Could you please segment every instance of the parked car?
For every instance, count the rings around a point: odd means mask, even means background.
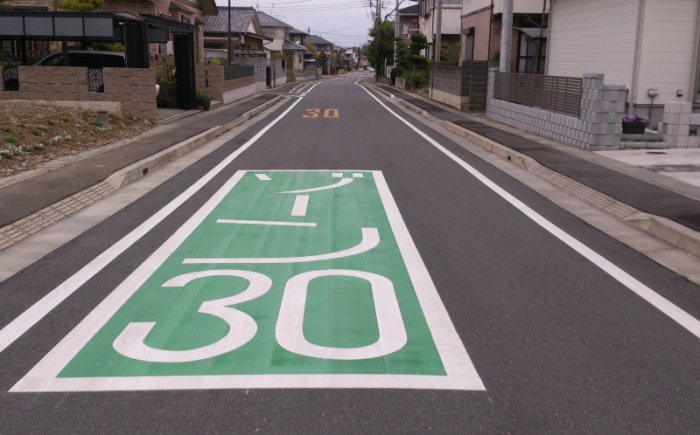
[[[86,67],[94,69],[101,69],[106,67],[121,68],[126,68],[125,53],[121,52],[91,51],[68,51],[68,66],[77,67]],[[58,52],[48,56],[36,63],[35,66],[63,66],[64,53]],[[160,87],[156,83],[156,95],[158,95]],[[103,91],[103,84],[98,91]]]

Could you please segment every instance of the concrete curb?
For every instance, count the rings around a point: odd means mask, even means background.
[[[392,94],[370,83],[366,83],[369,87],[399,104],[448,130],[464,138],[486,150],[499,156],[538,176],[537,170],[544,167],[531,157],[524,155],[505,146],[450,122],[438,118],[404,100],[397,98]],[[632,215],[622,219],[623,222],[640,229],[693,255],[700,257],[700,233],[663,217],[638,211]]]
[[[126,167],[114,173],[104,181],[116,190],[128,184],[141,178],[149,172],[152,168],[163,164],[173,160],[199,147],[222,134],[244,123],[251,118],[282,100],[283,96],[276,96],[275,98],[243,114],[234,120],[221,126],[216,126],[206,131],[170,147],[164,150]]]

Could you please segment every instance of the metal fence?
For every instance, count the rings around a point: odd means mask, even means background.
[[[495,73],[494,98],[501,100],[531,107],[537,107],[555,112],[564,113],[579,117],[582,95],[582,79],[578,78],[551,76],[521,73]]]
[[[4,78],[3,76],[4,84],[4,91],[19,91],[18,71],[17,67],[4,67]]]
[[[93,92],[104,92],[104,88],[103,71],[101,68],[88,68],[88,76],[89,90]]]
[[[232,80],[237,79],[254,76],[255,70],[254,65],[232,65],[224,67],[224,76],[225,80]]]
[[[463,109],[470,112],[474,112],[485,111],[486,107],[488,84],[489,62],[485,61],[465,61],[461,66],[439,65],[433,65],[431,69],[431,87],[438,90],[462,97],[469,97],[468,101]]]

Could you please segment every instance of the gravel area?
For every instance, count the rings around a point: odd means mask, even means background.
[[[149,121],[127,119],[110,115],[108,124],[104,124],[97,118],[97,111],[76,109],[52,106],[42,106],[23,103],[0,102],[0,177],[10,176],[25,171],[38,168],[45,163],[54,159],[105,146],[109,144],[136,136],[155,126]]]

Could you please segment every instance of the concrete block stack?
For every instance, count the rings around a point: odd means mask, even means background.
[[[524,106],[493,98],[496,68],[491,68],[489,75],[487,110],[487,118],[551,139],[586,150],[620,150],[621,124],[624,113],[626,88],[619,85],[604,85],[604,74],[590,73],[584,74],[582,85],[582,96],[580,117],[556,113],[535,107]]]
[[[664,136],[664,142],[668,142],[670,148],[700,148],[700,113],[692,113],[692,103],[670,102],[665,103],[663,122],[658,125],[659,132]]]

